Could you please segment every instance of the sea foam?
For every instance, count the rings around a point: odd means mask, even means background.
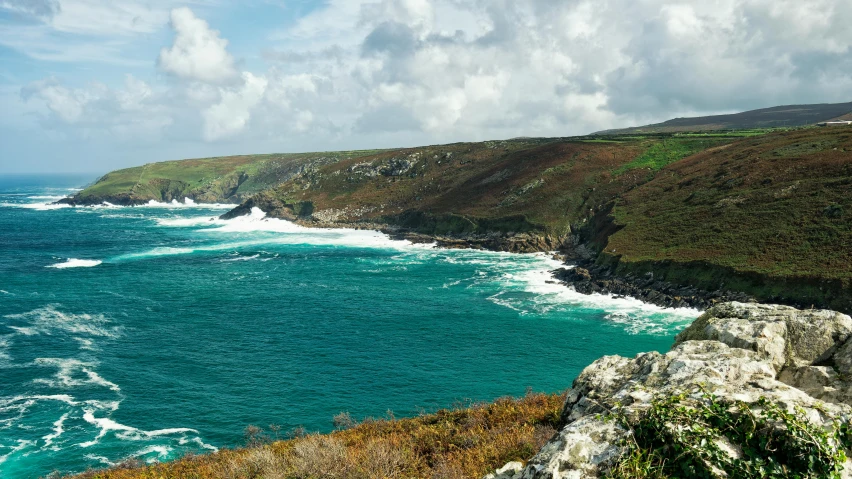
[[[33,335],[42,334],[51,335],[58,332],[62,332],[75,335],[110,338],[117,338],[121,333],[121,327],[111,325],[112,321],[102,314],[76,314],[60,311],[57,305],[49,305],[24,313],[4,315],[4,318],[8,319],[7,326],[25,335]]]
[[[189,198],[184,198],[184,202],[180,202],[174,199],[170,202],[160,202],[151,200],[147,203],[138,207],[166,208],[190,208],[213,209],[232,209],[237,205],[233,204],[211,203],[198,203]]]
[[[58,263],[46,267],[52,268],[61,269],[71,268],[86,267],[93,267],[102,264],[102,260],[91,260],[72,258],[68,258],[65,262]]]
[[[44,211],[55,210],[65,208],[71,208],[71,205],[63,204],[56,204],[43,202],[39,203],[13,203],[3,202],[5,203],[0,203],[0,207],[18,208],[29,209],[40,211]]]

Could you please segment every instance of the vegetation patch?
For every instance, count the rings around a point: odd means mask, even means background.
[[[789,411],[763,397],[754,403],[721,399],[705,391],[697,399],[681,394],[656,398],[648,410],[635,419],[618,418],[622,425],[632,433],[625,443],[626,451],[619,462],[611,469],[609,477],[614,479],[671,478],[679,477],[700,478],[840,478],[846,459],[846,450],[852,448],[852,431],[847,423],[834,423],[825,428],[807,421],[804,410]]]
[[[792,302],[805,306],[819,304],[846,311],[852,307],[852,180],[852,130],[809,128],[740,140],[726,147],[708,150],[671,164],[657,172],[653,179],[621,195],[614,203],[611,217],[619,229],[606,240],[602,261],[616,259],[620,269],[639,275],[649,271],[676,284],[698,286],[704,288],[735,288],[764,300]],[[702,282],[702,270],[712,271],[714,277]],[[779,150],[800,152],[791,156],[774,155]],[[746,282],[737,281],[737,277],[754,278]],[[800,145],[811,145],[801,151]]]
[[[702,136],[697,138],[689,137],[673,137],[651,143],[646,150],[632,161],[616,169],[614,173],[618,175],[633,169],[644,168],[657,171],[670,164],[691,155],[730,141],[727,136],[716,137]]]
[[[490,404],[482,404],[443,410],[409,419],[368,419],[356,425],[346,412],[335,417],[336,432],[325,435],[315,434],[305,435],[303,431],[294,431],[290,440],[276,440],[278,432],[274,427],[267,431],[256,428],[247,428],[247,448],[224,450],[212,454],[186,457],[172,462],[146,465],[132,462],[106,470],[91,471],[75,477],[82,479],[225,479],[262,478],[267,479],[304,478],[346,479],[423,478],[449,479],[478,478],[510,461],[528,461],[553,436],[559,426],[559,413],[566,396],[529,393],[521,399],[501,398]]]

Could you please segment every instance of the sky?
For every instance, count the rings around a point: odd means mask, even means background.
[[[530,136],[569,136],[681,117],[734,112],[779,104],[852,102],[852,0],[217,0],[0,0],[0,173],[99,172],[157,161],[236,154],[385,148]]]

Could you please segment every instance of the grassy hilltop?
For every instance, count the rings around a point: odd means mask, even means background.
[[[630,128],[603,131],[598,134],[631,134],[664,133],[749,129],[762,128],[785,128],[811,125],[821,122],[839,119],[849,119],[852,108],[852,103],[792,105],[772,107],[732,114],[687,118],[675,118],[662,123]]]
[[[374,151],[347,151],[322,153],[249,155],[159,162],[110,172],[71,198],[66,202],[85,205],[107,202],[124,205],[144,204],[152,200],[167,202],[173,200],[183,201],[186,197],[202,202],[238,203],[259,192],[319,166],[344,159],[372,153]]]
[[[570,248],[577,239],[598,253],[597,264],[608,265],[619,275],[654,273],[656,278],[709,291],[724,289],[746,292],[758,298],[808,306],[814,304],[852,311],[852,127],[832,127],[711,133],[689,133],[504,141],[392,150],[331,163],[252,197],[231,214],[242,214],[255,205],[275,216],[318,224],[387,224],[424,234],[465,238],[488,233],[523,234],[550,238],[515,250]]]

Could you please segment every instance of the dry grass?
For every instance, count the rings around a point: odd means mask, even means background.
[[[80,479],[243,479],[247,478],[280,479],[344,479],[423,478],[447,479],[478,478],[510,461],[530,459],[555,432],[564,395],[530,394],[520,399],[502,398],[492,403],[440,411],[414,418],[367,420],[350,428],[325,435],[315,434],[284,441],[278,441],[235,450],[224,450],[213,454],[187,457],[168,463],[92,471],[76,476]]]

